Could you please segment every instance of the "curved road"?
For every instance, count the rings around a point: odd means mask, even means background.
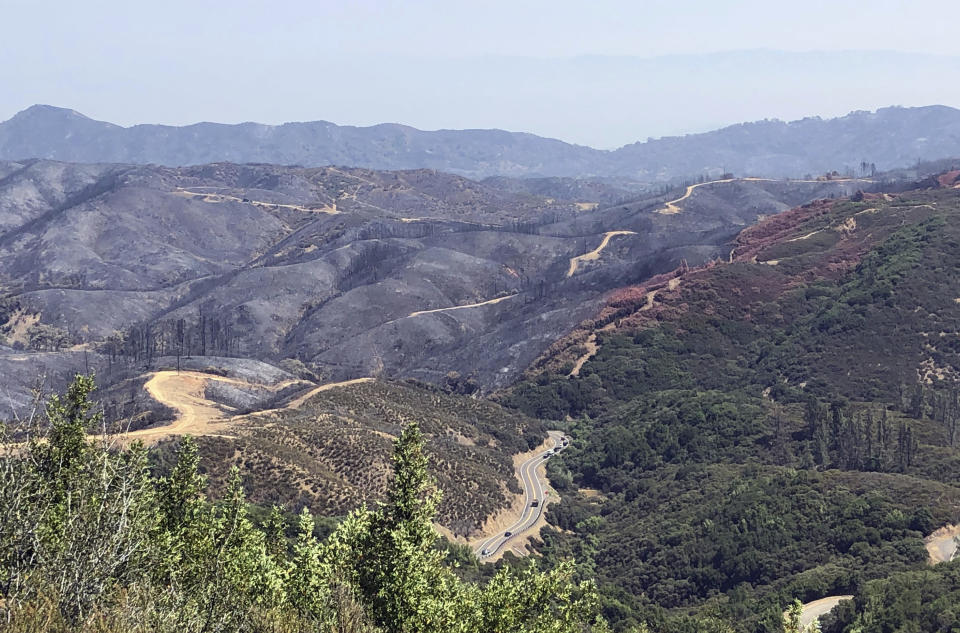
[[[819,618],[828,613],[841,602],[853,599],[854,595],[842,595],[838,596],[831,596],[803,604],[800,619],[800,626],[802,631],[807,631]]]
[[[684,195],[674,200],[665,203],[665,206],[657,211],[657,213],[670,215],[680,213],[681,209],[677,204],[685,200],[691,196],[694,189],[702,186],[715,184],[732,182],[737,179],[724,179],[693,184],[687,187]],[[759,179],[745,179],[748,180],[761,180]]]
[[[945,526],[935,531],[925,539],[925,546],[929,555],[929,564],[934,565],[950,561],[959,555],[960,544],[957,539],[960,538],[960,524]],[[853,599],[853,595],[843,595],[839,596],[829,596],[821,599],[802,604],[801,625],[805,631],[809,627],[822,616],[831,611],[836,605],[845,600]]]
[[[518,521],[508,529],[485,540],[474,551],[480,560],[494,555],[506,546],[509,542],[535,525],[542,515],[544,508],[546,482],[540,479],[537,473],[537,468],[546,460],[545,456],[549,448],[522,463],[518,469],[518,475],[523,486],[525,499],[523,511]],[[556,431],[549,431],[549,437],[552,442],[552,449],[556,454],[563,450],[562,441],[563,433]],[[535,499],[539,502],[535,508],[531,504]],[[505,535],[510,532],[510,536]]]
[[[623,230],[607,231],[603,239],[598,247],[584,254],[569,259],[569,268],[566,276],[571,278],[576,272],[580,262],[597,260],[602,252],[608,245],[611,239],[616,236],[623,235],[635,235],[635,231]]]
[[[307,382],[299,379],[282,381],[272,385],[256,383],[197,371],[186,371],[162,370],[154,373],[144,386],[149,395],[158,402],[174,409],[177,413],[176,418],[169,424],[116,434],[119,439],[128,440],[148,438],[151,443],[167,437],[183,435],[229,437],[220,434],[229,428],[231,423],[244,418],[282,411],[288,409],[298,409],[309,399],[318,393],[335,388],[372,381],[375,379],[367,377],[325,384],[315,387],[278,409],[267,409],[239,415],[227,415],[217,403],[206,398],[205,392],[208,381],[213,381],[277,391],[294,384]]]

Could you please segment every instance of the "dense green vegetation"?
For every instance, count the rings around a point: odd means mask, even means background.
[[[621,326],[596,332],[600,351],[573,377],[546,371],[515,387],[503,401],[527,413],[565,421],[575,439],[572,448],[551,464],[552,477],[566,503],[551,508],[551,521],[560,529],[544,532],[542,550],[549,562],[574,555],[600,586],[606,616],[619,627],[645,620],[663,631],[704,630],[718,622],[739,631],[780,631],[782,611],[796,598],[806,601],[833,594],[860,594],[865,585],[893,594],[897,588],[867,582],[927,566],[922,537],[960,514],[960,454],[956,449],[960,375],[960,192],[953,190],[911,191],[900,197],[838,203],[794,228],[792,240],[779,239],[760,250],[754,262],[745,261],[685,274],[678,291],[654,310],[617,315]],[[955,630],[948,628],[871,628],[863,623],[881,608],[873,605],[838,630]],[[956,619],[932,597],[923,608],[930,618]],[[958,590],[955,576],[939,571],[945,593]]]
[[[291,540],[278,507],[256,525],[250,514],[239,474],[235,470],[225,496],[217,502],[207,499],[196,445],[188,439],[180,445],[175,465],[166,477],[154,477],[148,466],[148,451],[139,445],[123,448],[87,438],[85,431],[101,417],[89,399],[94,380],[80,375],[64,397],[52,397],[45,412],[48,432],[23,444],[6,444],[0,459],[0,621],[5,631],[188,632],[232,631],[471,632],[576,632],[606,629],[595,617],[598,601],[592,582],[574,583],[569,562],[540,573],[534,566],[504,567],[485,583],[464,582],[455,572],[432,527],[441,495],[428,471],[423,438],[416,424],[407,425],[395,442],[392,477],[385,504],[352,512],[323,540],[316,538],[313,516],[304,508]]]
[[[947,564],[942,564],[930,569],[897,573],[886,578],[868,582],[859,587],[854,600],[840,605],[824,620],[823,633],[841,633],[847,631],[857,631],[861,633],[955,632],[960,630],[960,561]]]

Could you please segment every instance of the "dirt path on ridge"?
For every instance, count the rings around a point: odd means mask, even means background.
[[[695,189],[703,186],[724,183],[740,181],[753,182],[778,182],[774,179],[754,177],[747,177],[745,178],[735,178],[723,179],[694,184],[687,187],[684,195],[674,200],[665,203],[665,206],[655,212],[658,213],[668,215],[676,214],[681,212],[681,208],[676,205],[690,197]],[[826,183],[847,182],[861,180],[865,182],[873,182],[869,179],[861,178],[835,178],[828,180],[783,179],[783,182],[810,183]]]
[[[335,204],[332,206],[313,208],[298,205],[252,200],[215,192],[208,193],[191,191],[183,188],[177,188],[173,193],[184,197],[199,198],[202,202],[215,203],[229,201],[251,204],[255,206],[268,208],[273,207],[290,209],[308,213],[324,213],[334,215],[340,213]]]
[[[427,314],[464,309],[479,307],[487,305],[493,305],[517,296],[517,292],[513,294],[476,303],[456,306],[418,311],[409,314],[406,318],[414,317]]]
[[[585,353],[578,357],[568,377],[573,377],[578,376],[584,364],[599,351],[599,345],[597,342],[597,335],[594,331],[583,344],[586,349]],[[651,310],[654,304],[655,298],[660,291],[665,289],[662,287],[657,289],[652,290],[645,295],[646,303],[637,311],[640,312]],[[670,291],[674,290],[681,284],[681,277],[676,277],[668,281],[665,288]],[[599,331],[605,331],[613,329],[613,324],[611,323],[601,327]]]
[[[615,231],[606,232],[600,245],[595,249],[587,253],[571,258],[569,268],[566,277],[572,277],[578,267],[580,262],[585,261],[590,261],[599,259],[601,253],[608,245],[612,237],[620,235],[633,235],[637,233],[627,230],[619,230]]]
[[[658,213],[668,215],[676,214],[680,213],[681,209],[677,204],[689,198],[695,189],[702,186],[723,183],[733,182],[738,179],[730,178],[689,185],[686,189],[685,193],[680,197],[674,200],[665,203],[664,207],[656,211]],[[750,179],[753,180],[760,180],[758,179]]]
[[[299,408],[315,394],[338,387],[372,381],[374,378],[361,378],[321,385],[298,397],[282,408],[265,410],[243,415],[232,415],[224,411],[226,407],[206,398],[205,393],[208,382],[215,381],[245,387],[277,391],[292,385],[306,382],[298,379],[284,381],[271,385],[250,382],[201,372],[164,370],[156,372],[143,386],[153,399],[177,411],[177,418],[168,425],[127,432],[119,435],[124,441],[142,439],[152,443],[168,437],[185,435],[202,436],[223,436],[224,432],[229,430],[233,423],[247,417]]]
[[[375,379],[371,377],[364,377],[349,380],[321,385],[309,391],[305,394],[294,399],[284,408],[289,409],[298,409],[308,400],[317,394],[335,388],[371,382]]]
[[[599,351],[599,346],[597,343],[597,337],[596,333],[592,333],[583,344],[586,349],[585,353],[577,359],[568,377],[572,377],[579,376],[580,371],[585,363]]]

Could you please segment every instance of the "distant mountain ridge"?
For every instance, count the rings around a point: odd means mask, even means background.
[[[734,125],[707,133],[648,140],[612,150],[599,150],[531,134],[495,130],[448,130],[426,131],[398,124],[384,124],[368,127],[341,126],[324,121],[276,125],[199,123],[181,127],[145,124],[125,127],[94,120],[68,109],[36,104],[0,124],[0,159],[13,160],[40,158],[74,162],[159,164],[173,167],[224,161],[308,166],[343,165],[385,170],[428,168],[476,178],[495,176],[608,176],[655,182],[706,173],[714,176],[727,171],[739,174],[771,177],[798,176],[832,170],[854,169],[865,161],[880,170],[902,167],[915,161],[960,156],[960,110],[946,106],[890,107],[871,112],[859,111],[832,120],[813,117],[791,122],[770,120]]]

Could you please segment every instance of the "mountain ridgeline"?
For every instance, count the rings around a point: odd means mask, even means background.
[[[368,127],[341,126],[324,121],[277,125],[200,123],[181,127],[146,124],[124,127],[91,119],[72,110],[37,105],[0,124],[0,159],[16,161],[33,158],[90,163],[131,163],[182,166],[217,162],[258,163],[307,166],[346,165],[382,170],[430,168],[475,178],[494,176],[590,176],[619,177],[645,182],[670,181],[701,174],[744,173],[769,177],[797,177],[834,170],[862,174],[868,169],[887,170],[916,162],[960,155],[960,111],[949,107],[886,108],[873,112],[853,112],[843,117],[824,120],[816,117],[790,122],[768,120],[731,126],[713,132],[637,142],[608,152],[529,134],[494,130],[450,130],[424,131],[395,123]]]

